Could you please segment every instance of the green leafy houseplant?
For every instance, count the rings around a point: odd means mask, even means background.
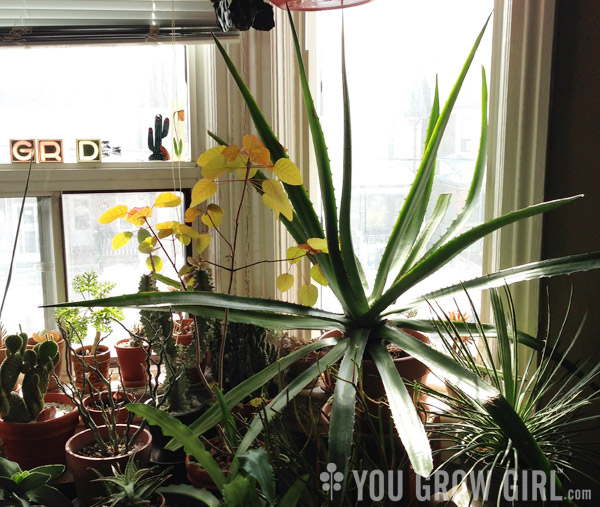
[[[550,358],[561,348],[567,348],[560,356],[564,357],[575,344],[585,322],[573,338],[565,336],[562,331],[552,340],[546,335],[543,346],[549,352],[538,362],[531,356],[523,373],[519,372],[519,349],[513,346],[517,333],[515,307],[507,288],[503,298],[497,289],[492,289],[490,293],[495,325],[493,337],[482,326],[473,307],[472,310],[479,339],[475,349],[476,337],[468,331],[459,332],[454,322],[442,316],[438,321],[438,333],[449,355],[465,368],[502,393],[529,431],[564,483],[568,482],[578,470],[578,464],[600,463],[600,456],[584,444],[576,443],[573,438],[595,429],[599,418],[586,412],[590,405],[600,403],[600,388],[595,384],[600,376],[600,365],[593,356],[584,361],[572,372],[566,372],[560,359],[555,362]],[[439,468],[457,465],[467,472],[482,473],[486,481],[490,481],[490,489],[487,500],[492,504],[501,499],[505,482],[510,484],[517,478],[521,483],[520,495],[531,494],[520,478],[529,465],[504,428],[485,411],[478,400],[453,385],[448,395],[430,390],[424,386],[430,395],[442,402],[441,407],[448,407],[435,411],[451,420],[429,425],[434,437],[449,444],[443,451],[452,454]],[[468,486],[471,479],[465,479]]]
[[[119,470],[118,467],[112,466],[112,475],[104,475],[94,469],[99,478],[93,482],[101,482],[104,486],[106,494],[94,502],[93,507],[116,507],[159,506],[164,505],[164,498],[157,491],[170,477],[170,468],[159,470],[158,465],[148,468],[138,469],[134,459],[136,454],[132,454],[129,458],[123,471]]]
[[[276,417],[286,404],[327,367],[341,359],[335,390],[329,435],[330,461],[347,476],[355,413],[356,382],[366,350],[375,362],[387,394],[396,428],[415,471],[427,477],[433,468],[430,446],[422,423],[386,348],[388,343],[398,346],[478,401],[483,409],[504,429],[530,467],[550,473],[551,464],[509,402],[501,392],[449,357],[403,332],[402,328],[427,330],[433,328],[430,322],[406,318],[403,313],[427,301],[471,289],[489,288],[519,281],[580,271],[600,267],[600,254],[596,253],[542,261],[506,269],[416,297],[405,294],[417,283],[436,274],[439,269],[471,244],[501,227],[563,206],[577,197],[539,204],[498,217],[465,232],[461,231],[478,198],[484,176],[487,127],[487,90],[483,73],[481,140],[472,182],[465,206],[446,230],[438,230],[448,208],[449,196],[439,196],[429,218],[425,214],[432,194],[436,155],[453,107],[482,35],[482,30],[444,106],[440,107],[437,90],[434,99],[422,162],[399,214],[382,257],[373,287],[367,292],[352,240],[350,217],[352,178],[352,156],[350,112],[345,70],[343,74],[345,160],[340,203],[336,201],[326,145],[310,92],[297,38],[294,32],[298,65],[317,163],[324,219],[321,223],[303,185],[282,184],[292,209],[291,217],[282,216],[281,220],[298,245],[306,245],[309,239],[319,239],[327,248],[311,248],[306,256],[319,267],[344,311],[340,314],[277,301],[223,294],[183,292],[135,294],[76,304],[82,306],[98,305],[147,307],[156,310],[182,311],[239,322],[250,322],[278,329],[339,329],[343,337],[323,339],[289,355],[227,392],[224,397],[229,409],[301,357],[325,347],[331,347],[327,354],[288,385],[267,407],[267,418]],[[244,98],[257,130],[276,167],[287,155],[221,44],[214,40]],[[219,408],[213,405],[190,428],[199,435],[220,422]],[[237,451],[243,453],[262,430],[264,421],[256,417]],[[542,348],[541,343],[529,337],[518,336],[520,341],[538,350]],[[252,181],[260,183],[266,176],[258,169]],[[345,479],[340,490],[334,493],[340,503],[346,486]]]
[[[39,467],[26,471],[22,471],[18,464],[0,457],[0,505],[19,506],[25,507],[32,506],[59,507],[72,506],[71,501],[55,488],[49,485],[51,481],[59,477],[65,470],[65,465],[48,465]]]

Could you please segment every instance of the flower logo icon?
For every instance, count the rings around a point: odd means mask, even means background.
[[[323,483],[322,487],[324,491],[330,492],[330,500],[332,500],[334,491],[340,491],[342,486],[341,483],[344,477],[341,472],[336,472],[337,468],[336,463],[328,463],[326,467],[326,471],[322,472],[319,477]]]

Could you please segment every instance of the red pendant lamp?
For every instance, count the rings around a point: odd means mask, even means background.
[[[291,11],[314,11],[344,8],[368,3],[372,0],[271,0],[271,2],[280,8],[286,9],[286,3]]]

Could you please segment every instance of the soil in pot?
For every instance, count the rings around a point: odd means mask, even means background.
[[[95,498],[101,496],[104,492],[104,488],[100,482],[90,482],[98,477],[91,469],[95,469],[104,475],[111,475],[111,466],[119,466],[123,471],[132,451],[136,451],[135,461],[139,468],[147,467],[150,460],[152,437],[148,430],[144,430],[139,436],[134,450],[130,450],[127,454],[111,457],[103,457],[85,456],[81,453],[93,454],[93,445],[95,441],[94,434],[89,429],[76,434],[67,441],[65,445],[68,469],[73,476],[80,506],[85,507],[89,506]],[[107,437],[108,431],[107,426],[102,426],[98,429],[102,437]],[[117,425],[118,434],[123,435],[128,425]],[[131,425],[130,430],[133,434],[138,428]]]
[[[148,379],[147,366],[147,345],[143,348],[139,346],[130,346],[131,340],[127,338],[117,342],[115,346],[118,359],[121,376],[124,385],[128,388],[142,387],[146,385]]]
[[[132,396],[122,391],[111,392],[105,391],[99,394],[94,394],[87,396],[84,400],[84,404],[87,408],[93,421],[99,426],[106,424],[103,413],[111,409],[111,405],[109,395],[112,396],[112,402],[115,406],[115,415],[118,424],[125,424],[130,412],[124,407],[128,403],[134,401]]]
[[[96,355],[92,354],[92,346],[88,345],[76,349],[72,358],[73,371],[75,372],[75,383],[78,388],[82,389],[84,383],[82,358],[86,365],[91,365],[97,368],[104,377],[110,380],[109,372],[110,352],[107,346],[99,345],[97,348]],[[105,385],[101,378],[95,373],[86,368],[86,374],[93,386],[101,390]]]
[[[4,450],[7,458],[18,463],[24,471],[39,466],[50,464],[66,464],[64,446],[68,439],[72,436],[79,421],[79,413],[66,395],[59,393],[47,393],[44,399],[51,409],[45,413],[51,416],[45,421],[26,423],[13,423],[0,421],[0,437],[4,444]],[[62,413],[61,406],[72,407],[67,413]]]

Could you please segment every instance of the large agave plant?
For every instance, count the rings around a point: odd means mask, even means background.
[[[447,230],[440,230],[440,224],[448,208],[448,196],[439,196],[431,214],[425,215],[431,197],[437,152],[452,110],[485,28],[480,33],[443,108],[435,94],[422,162],[399,214],[381,261],[372,292],[367,293],[352,241],[350,220],[352,173],[351,123],[345,70],[343,77],[345,148],[341,202],[336,202],[326,145],[310,92],[297,38],[292,24],[299,71],[316,155],[324,218],[321,222],[303,186],[284,185],[293,209],[293,220],[281,218],[293,238],[302,245],[310,238],[326,238],[329,254],[315,253],[309,256],[312,263],[318,263],[343,309],[342,314],[271,300],[212,293],[180,292],[135,294],[76,304],[87,306],[149,307],[219,318],[227,314],[230,321],[258,323],[262,326],[283,329],[339,329],[343,337],[323,339],[285,357],[225,394],[225,403],[230,408],[300,358],[318,349],[330,347],[326,355],[287,386],[267,407],[267,416],[272,418],[325,368],[341,360],[338,377],[346,380],[336,382],[330,428],[330,459],[342,472],[347,472],[355,413],[355,387],[364,353],[368,352],[375,362],[387,393],[396,428],[416,472],[427,477],[433,468],[429,441],[405,386],[394,366],[386,345],[390,343],[400,347],[475,399],[506,432],[530,467],[549,472],[551,465],[513,408],[500,391],[460,365],[451,357],[424,344],[400,329],[433,329],[427,322],[402,317],[406,311],[429,300],[470,289],[495,287],[508,283],[596,268],[600,266],[600,253],[549,260],[510,268],[413,298],[405,296],[408,290],[437,271],[467,247],[488,234],[504,226],[561,207],[577,197],[534,205],[493,219],[466,232],[460,232],[476,202],[484,177],[487,124],[487,91],[484,73],[482,88],[482,117],[481,140],[472,182],[465,206]],[[243,96],[258,132],[274,163],[287,155],[221,44],[214,40]],[[191,427],[198,435],[220,422],[219,408],[215,406],[205,412]],[[263,421],[256,417],[240,446],[239,452],[243,452],[262,430]],[[540,350],[541,344],[525,337],[527,344]],[[344,492],[343,488],[337,494],[340,502]],[[152,409],[139,406],[139,413]]]

